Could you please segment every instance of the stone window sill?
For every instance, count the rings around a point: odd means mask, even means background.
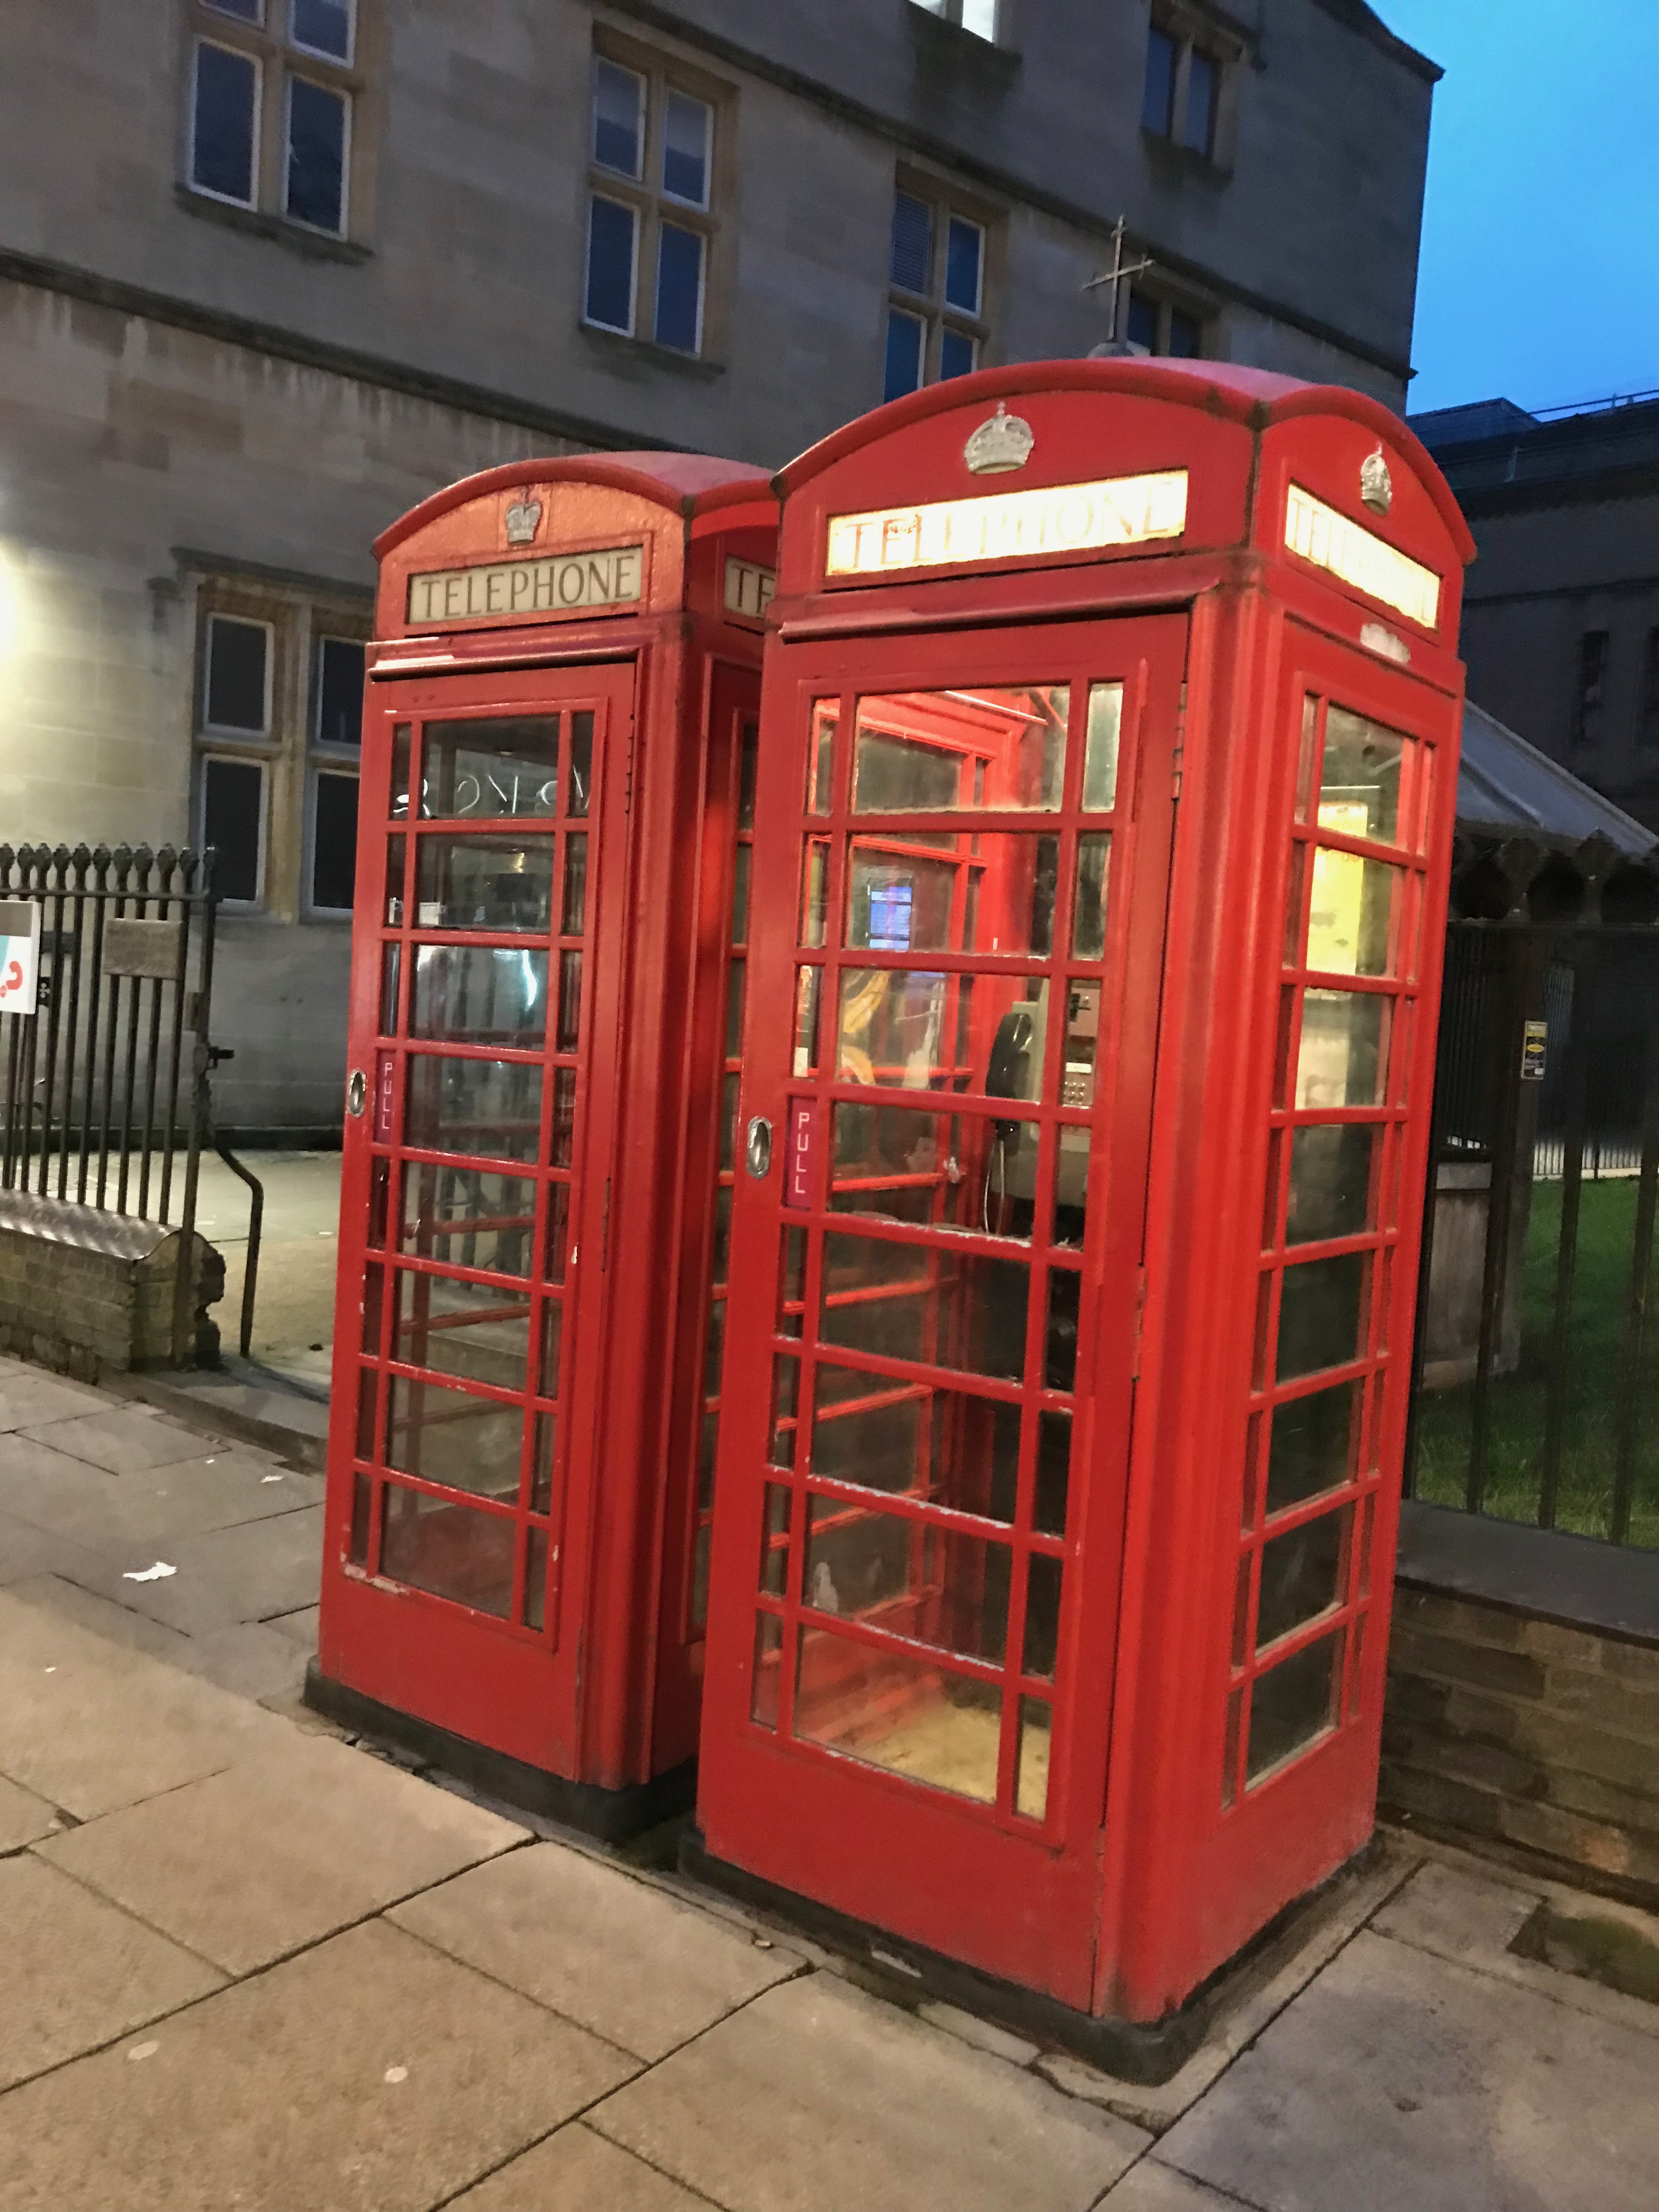
[[[175,201],[185,212],[247,235],[262,238],[308,259],[360,264],[373,257],[373,248],[351,239],[334,237],[276,216],[215,199],[181,182],[175,185]]]
[[[924,8],[912,5],[908,9],[919,55],[948,61],[953,68],[977,68],[986,79],[1004,82],[1021,67],[1023,57],[1018,49],[998,41],[988,40],[962,25],[934,15]]]
[[[726,374],[725,363],[686,354],[642,337],[632,337],[581,322],[578,326],[582,340],[617,372],[637,374],[645,368],[663,368],[708,383]]]
[[[1149,160],[1158,175],[1166,181],[1192,180],[1218,190],[1231,182],[1231,169],[1143,125],[1142,137]]]

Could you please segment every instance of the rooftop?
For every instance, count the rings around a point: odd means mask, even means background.
[[[1504,398],[1493,398],[1407,416],[1408,426],[1435,456],[1465,512],[1472,517],[1519,507],[1558,504],[1659,489],[1659,392],[1644,391],[1585,405],[1528,411]]]

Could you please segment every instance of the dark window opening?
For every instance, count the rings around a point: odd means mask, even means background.
[[[269,632],[264,625],[215,615],[209,621],[204,720],[207,727],[263,737],[268,729],[268,672]]]
[[[196,47],[191,180],[195,187],[251,206],[254,197],[254,149],[258,68],[251,58],[201,41]]]
[[[361,744],[366,647],[359,642],[325,636],[319,641],[315,738],[317,743],[356,748]]]
[[[214,885],[222,898],[252,904],[258,902],[260,888],[260,851],[263,821],[264,770],[260,763],[209,758],[203,767],[203,844],[216,852]]]
[[[1574,748],[1590,749],[1599,739],[1610,639],[1607,630],[1585,631],[1580,641],[1570,742]]]
[[[316,777],[310,902],[314,910],[350,911],[354,895],[359,785],[356,775],[320,773]]]

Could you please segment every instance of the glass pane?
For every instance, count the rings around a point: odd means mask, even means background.
[[[1064,685],[1026,685],[867,696],[860,700],[853,811],[862,813],[924,811],[1054,810],[1060,805],[1070,688]]]
[[[551,929],[556,842],[551,838],[510,841],[499,837],[428,835],[418,840],[416,925],[418,928],[477,929],[500,933],[546,934]]]
[[[542,1038],[546,1023],[548,955],[544,951],[470,946],[422,945],[415,948],[410,1035],[420,1038],[531,1048]]]
[[[401,1272],[398,1276],[395,1328],[392,1356],[398,1362],[521,1392],[526,1386],[530,1335],[530,1301],[526,1295],[434,1275]]]
[[[1078,959],[1097,960],[1103,957],[1106,938],[1107,899],[1111,837],[1105,833],[1081,836],[1078,840],[1078,861],[1073,919],[1073,954]]]
[[[985,233],[978,224],[952,216],[948,227],[945,294],[946,303],[968,315],[977,316],[980,313]]]
[[[556,1416],[542,1414],[534,1419],[530,1504],[530,1511],[544,1516],[550,1512],[557,1427]]]
[[[569,756],[566,780],[564,811],[570,818],[585,818],[589,815],[592,783],[592,766],[595,719],[592,711],[584,710],[572,714]]]
[[[344,95],[293,76],[288,82],[288,129],[286,213],[294,220],[334,234],[342,231],[344,222],[345,189],[344,165],[348,104]]]
[[[1359,1252],[1285,1267],[1281,1292],[1275,1378],[1280,1382],[1352,1361],[1363,1353],[1370,1255]]]
[[[667,94],[663,122],[663,191],[672,197],[701,208],[708,204],[708,153],[712,112],[705,103],[671,88]]]
[[[1310,988],[1304,993],[1293,1103],[1299,1109],[1322,1109],[1373,1106],[1383,1103],[1387,1077],[1387,1045],[1393,1000],[1384,994],[1346,993]]]
[[[1024,976],[952,976],[909,969],[842,969],[836,1072],[840,1081],[920,1090],[937,1087],[1035,1099],[1040,1095],[1046,983]]]
[[[819,1064],[819,1003],[823,970],[816,967],[805,967],[798,970],[796,1001],[796,1039],[793,1059],[793,1073],[799,1076],[816,1072]],[[724,1158],[722,1165],[731,1166],[730,1158]]]
[[[565,846],[565,877],[560,933],[567,938],[584,935],[587,857],[587,840],[586,833],[573,833],[567,836]]]
[[[1280,1404],[1273,1409],[1265,1510],[1270,1516],[1350,1481],[1358,1469],[1362,1384],[1355,1380]]]
[[[1404,871],[1379,862],[1321,848],[1315,850],[1306,966],[1313,970],[1376,977],[1393,972],[1393,921],[1405,880]]]
[[[1050,1270],[1044,1354],[1044,1380],[1047,1388],[1068,1392],[1074,1388],[1080,1302],[1080,1275],[1070,1270],[1054,1268]]]
[[[972,336],[947,327],[940,334],[939,376],[941,381],[972,373],[977,364],[978,340]]]
[[[693,355],[700,348],[704,242],[702,233],[665,221],[659,223],[654,335],[656,343]]]
[[[889,310],[883,388],[884,401],[890,401],[919,388],[922,380],[923,359],[927,325],[921,318],[895,309]]]
[[[556,812],[559,718],[550,717],[514,717],[428,722],[424,729],[422,802],[422,817],[494,819],[547,817]]]
[[[574,1069],[562,1067],[553,1070],[553,1101],[550,1140],[550,1165],[566,1169],[573,1164],[577,1076]]]
[[[265,774],[262,764],[211,758],[204,763],[203,843],[216,853],[215,889],[226,899],[252,903],[259,899]]]
[[[390,1378],[386,1463],[393,1468],[479,1496],[504,1500],[517,1500],[524,1417],[521,1408],[441,1385],[394,1376]]]
[[[1188,149],[1207,157],[1212,145],[1218,76],[1216,63],[1195,48],[1190,55],[1188,92],[1183,132],[1184,142]]]
[[[548,1399],[556,1398],[559,1390],[563,1308],[561,1299],[549,1297],[544,1305],[542,1346],[538,1389],[539,1395]]]
[[[609,61],[597,60],[594,76],[592,157],[597,164],[625,175],[636,178],[641,173],[644,86],[641,78]]]
[[[944,1674],[927,1658],[852,1644],[830,1631],[803,1624],[794,1707],[794,1734],[802,1741],[823,1744],[853,1758],[986,1804],[995,1800],[1000,1736],[1000,1695],[989,1686]]]
[[[404,1141],[415,1148],[516,1160],[535,1160],[538,1152],[540,1133],[541,1069],[537,1066],[489,1060],[458,1059],[421,1054],[409,1057]]]
[[[901,191],[896,197],[893,226],[890,275],[893,284],[920,295],[927,292],[930,282],[933,211],[928,203]]]
[[[1052,949],[1059,840],[995,833],[971,836],[929,836],[927,854],[897,852],[898,838],[854,839],[849,846],[845,943],[852,949],[890,951],[950,951],[1048,954]]]
[[[267,663],[270,634],[264,624],[216,615],[209,620],[206,687],[205,727],[255,736],[264,735],[268,726]]]
[[[1328,1514],[1269,1540],[1263,1547],[1257,1617],[1257,1647],[1260,1650],[1318,1616],[1338,1601],[1350,1514],[1345,1510]]]
[[[1372,1197],[1376,1163],[1384,1133],[1378,1127],[1353,1123],[1297,1129],[1293,1134],[1286,1229],[1286,1243],[1293,1244],[1360,1234],[1373,1224]]]
[[[555,1042],[557,1051],[574,1053],[579,1045],[583,966],[583,954],[577,950],[561,953],[559,1000]]]
[[[748,718],[741,724],[739,743],[738,827],[739,830],[752,830],[754,824],[759,743],[758,721]]]
[[[767,1452],[769,1462],[781,1468],[791,1468],[796,1465],[799,1414],[799,1361],[788,1354],[775,1357],[771,1434]]]
[[[1123,684],[1120,682],[1095,683],[1090,686],[1085,765],[1081,805],[1086,811],[1106,811],[1115,805],[1121,735]]]
[[[1080,1248],[1085,1241],[1090,1138],[1089,1129],[1067,1126],[1058,1129],[1054,1158],[1055,1176],[1051,1242],[1058,1247]]]
[[[1142,127],[1161,137],[1171,136],[1176,54],[1176,44],[1170,34],[1155,26],[1149,30],[1143,96]]]
[[[782,1632],[781,1623],[770,1613],[760,1613],[757,1621],[750,1717],[758,1724],[775,1730],[778,1717]]]
[[[1006,1653],[1011,1559],[1008,1547],[975,1535],[816,1496],[811,1501],[801,1603],[817,1612],[859,1619],[950,1653],[1000,1664]]]
[[[386,890],[385,919],[390,927],[398,927],[402,924],[404,887],[406,839],[400,834],[388,837],[386,881]]]
[[[253,197],[253,128],[256,88],[256,65],[252,59],[208,43],[197,42],[191,170],[191,181],[202,190],[246,204]]]
[[[412,727],[408,723],[396,726],[393,733],[392,757],[390,797],[390,813],[393,819],[405,820],[409,814]]]
[[[403,1170],[403,1220],[398,1249],[404,1253],[453,1265],[524,1278],[532,1273],[537,1187],[534,1182],[468,1168],[409,1162]]]
[[[834,1140],[829,1203],[832,1210],[1029,1238],[1038,1144],[1036,1123],[953,1116],[898,1107],[837,1104],[832,1109]]]
[[[1309,1646],[1258,1678],[1252,1686],[1249,1732],[1248,1776],[1253,1780],[1328,1730],[1333,1724],[1337,1656],[1340,1648],[1340,1637],[1330,1637]]]
[[[786,1485],[766,1484],[760,1583],[763,1591],[779,1597],[784,1596],[787,1584],[788,1550],[792,1510],[792,1492]]]
[[[516,1522],[510,1517],[482,1513],[451,1501],[386,1485],[380,1571],[389,1579],[458,1601],[473,1609],[505,1619],[511,1608]]]
[[[1022,1670],[1028,1676],[1053,1680],[1055,1670],[1062,1587],[1062,1562],[1051,1555],[1033,1553],[1028,1562],[1027,1607],[1024,1633]]]
[[[1068,1496],[1068,1476],[1072,1436],[1072,1416],[1067,1413],[1044,1411],[1039,1416],[1036,1478],[1032,1526],[1038,1532],[1063,1537],[1066,1531]]]
[[[343,61],[349,58],[351,49],[352,11],[351,0],[291,0],[290,32],[295,44]]]
[[[1007,1379],[1023,1378],[1030,1270],[1023,1261],[987,1259],[935,1248],[873,1241],[833,1232],[825,1236],[820,1340],[827,1345]]]
[[[731,927],[731,941],[734,946],[742,947],[747,942],[752,848],[744,842],[734,848],[733,877]]]
[[[1012,1524],[1016,1506],[1020,1420],[1019,1407],[825,1365],[818,1369],[811,1443],[811,1471],[815,1476],[878,1492],[913,1494],[980,1517]]]
[[[524,1619],[526,1626],[539,1631],[544,1626],[548,1555],[548,1539],[545,1531],[533,1527],[529,1531],[526,1550],[526,1580],[524,1596]]]
[[[744,993],[745,962],[742,958],[732,960],[728,965],[726,1011],[723,1054],[728,1060],[738,1058],[741,1052]]]
[[[1044,1701],[1026,1698],[1020,1699],[1015,1809],[1023,1816],[1037,1821],[1046,1819],[1053,1709]]]
[[[1399,843],[1399,811],[1401,769],[1407,741],[1355,714],[1332,704],[1328,709],[1317,816],[1320,825],[1346,835],[1386,843]]]
[[[310,903],[314,911],[349,913],[355,902],[359,783],[356,775],[317,774],[314,787]]]

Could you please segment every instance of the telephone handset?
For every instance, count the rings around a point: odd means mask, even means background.
[[[1017,1002],[1000,1020],[991,1050],[984,1084],[988,1096],[1036,1102],[1041,1095],[1045,1056],[1048,986],[1044,983],[1035,999]],[[1067,1108],[1085,1108],[1092,1103],[1098,1023],[1098,987],[1067,986],[1066,1038],[1060,1103]],[[1035,1127],[1023,1120],[996,1122],[994,1152],[988,1178],[987,1208],[993,1184],[1000,1196],[1035,1200],[1037,1147]],[[1080,1206],[1084,1203],[1088,1155],[1086,1131],[1067,1129],[1061,1132],[1056,1205]]]

